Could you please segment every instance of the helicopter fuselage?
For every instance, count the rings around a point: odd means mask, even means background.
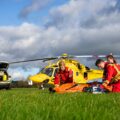
[[[39,83],[48,82],[50,84],[54,84],[54,79],[55,75],[59,68],[58,69],[58,65],[61,60],[65,62],[66,67],[67,67],[73,71],[73,81],[76,83],[86,83],[92,80],[94,80],[102,78],[103,74],[103,71],[102,70],[98,70],[92,69],[89,68],[84,65],[80,64],[77,60],[67,59],[61,59],[59,60],[54,64],[49,65],[44,68],[37,74],[29,77],[29,80],[33,81],[35,83]]]

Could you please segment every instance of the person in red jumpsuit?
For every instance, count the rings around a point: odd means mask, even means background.
[[[110,91],[115,92],[120,92],[120,65],[116,64],[111,63],[113,64],[108,63],[110,64],[107,63],[106,65],[106,62],[104,60],[100,59],[98,59],[95,64],[96,66],[100,68],[105,70],[106,73],[104,79],[102,86],[104,88]]]
[[[73,81],[73,71],[68,69],[68,67],[66,67],[64,61],[61,61],[59,64],[59,69],[55,76],[54,82],[55,86],[56,87],[66,83],[72,83]]]
[[[103,81],[107,73],[107,64],[117,64],[117,62],[115,58],[113,56],[111,52],[110,54],[106,56],[107,61],[103,61],[105,62],[105,66],[103,76]]]

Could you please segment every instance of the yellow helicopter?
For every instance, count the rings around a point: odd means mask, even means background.
[[[48,58],[37,59],[31,60],[20,61],[9,63],[12,64],[24,62],[27,62],[41,60],[45,62],[45,61],[56,60],[58,61],[55,62],[50,64],[45,67],[37,74],[29,77],[30,84],[31,82],[31,81],[38,84],[40,88],[44,88],[44,84],[48,83],[49,84],[54,84],[54,79],[55,75],[59,68],[58,69],[58,65],[61,60],[65,62],[66,67],[67,67],[73,71],[73,81],[76,83],[87,83],[92,80],[94,80],[102,78],[103,74],[103,71],[101,70],[92,69],[82,64],[79,64],[81,63],[73,58],[81,58],[86,57],[84,58],[89,57],[87,58],[93,57],[92,55],[82,56],[72,56],[65,53],[60,56]]]
[[[54,63],[49,65],[44,68],[37,74],[29,77],[29,80],[33,81],[33,83],[45,83],[54,84],[54,79],[55,75],[58,70],[58,65],[61,60],[65,62],[66,67],[67,67],[73,71],[73,81],[76,83],[86,83],[92,80],[94,80],[102,78],[103,74],[103,71],[101,70],[90,69],[90,68],[85,66],[85,65],[79,63],[79,61],[72,59],[71,60],[72,56],[68,56],[68,54],[62,54],[62,56],[58,57],[58,58],[57,62]]]
[[[83,83],[87,83],[91,81],[95,81],[102,78],[103,76],[103,71],[101,70],[93,69],[88,67],[83,64],[82,64],[77,60],[74,59],[77,58],[104,58],[107,56],[105,55],[100,55],[96,56],[92,55],[83,55],[77,56],[69,55],[65,53],[61,55],[62,56],[53,57],[38,59],[29,60],[19,61],[9,63],[9,64],[13,64],[25,62],[29,62],[42,60],[44,62],[53,60],[57,60],[55,62],[48,65],[42,69],[39,73],[29,77],[29,82],[32,86],[33,83],[39,84],[37,85],[41,88],[44,88],[44,84],[48,83],[49,84],[53,84],[54,86],[54,80],[56,73],[57,72],[59,68],[58,69],[58,65],[61,60],[65,62],[66,67],[67,67],[73,71],[73,80],[74,82],[79,84]],[[119,58],[120,58],[120,56],[118,55],[114,55],[114,57]]]
[[[97,81],[97,80],[102,78],[103,76],[103,72],[102,70],[94,69],[88,67],[83,64],[82,64],[77,60],[74,59],[77,58],[93,58],[91,59],[96,58],[106,58],[106,55],[78,55],[80,56],[73,55],[69,55],[65,53],[60,56],[54,57],[45,58],[37,59],[27,60],[12,62],[8,64],[13,64],[25,62],[39,61],[40,60],[44,62],[48,61],[55,60],[54,62],[49,64],[40,71],[39,73],[29,77],[29,82],[31,86],[33,83],[37,84],[40,88],[44,88],[44,84],[48,83],[49,84],[53,84],[54,86],[54,80],[56,73],[57,72],[59,68],[58,67],[59,62],[61,62],[61,60],[65,62],[66,67],[67,67],[73,71],[73,80],[74,82],[79,84],[91,82],[89,81]],[[114,55],[115,58],[120,58],[120,55]]]
[[[67,67],[73,71],[73,81],[78,84],[87,83],[91,81],[95,81],[102,78],[103,74],[103,71],[101,70],[93,69],[88,67],[83,64],[82,64],[77,60],[74,59],[77,58],[104,58],[107,56],[105,55],[96,55],[98,56],[90,55],[83,55],[77,56],[69,55],[65,53],[60,56],[54,57],[45,58],[37,59],[27,60],[11,62],[0,62],[0,88],[3,88],[10,89],[11,79],[11,75],[10,77],[7,71],[9,65],[18,63],[29,62],[42,60],[44,62],[53,60],[57,60],[55,62],[48,65],[42,69],[39,73],[29,77],[29,83],[31,86],[34,82],[35,83],[41,88],[44,88],[44,86],[46,83],[54,85],[54,80],[56,73],[57,72],[59,68],[58,65],[61,60],[65,62],[66,67]],[[115,58],[120,58],[120,55],[114,55]]]

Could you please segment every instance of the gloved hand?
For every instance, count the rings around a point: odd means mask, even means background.
[[[105,89],[111,92],[112,92],[113,87],[108,85],[102,84],[100,86],[101,89]]]
[[[113,87],[111,86],[105,86],[105,90],[106,89],[111,92],[112,92]]]

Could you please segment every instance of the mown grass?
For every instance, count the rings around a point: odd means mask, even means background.
[[[79,93],[59,94],[50,94],[47,90],[43,91],[41,91],[37,89],[13,89],[8,91],[4,90],[0,90],[0,120],[120,120],[120,94],[100,94],[98,95],[86,93]]]

